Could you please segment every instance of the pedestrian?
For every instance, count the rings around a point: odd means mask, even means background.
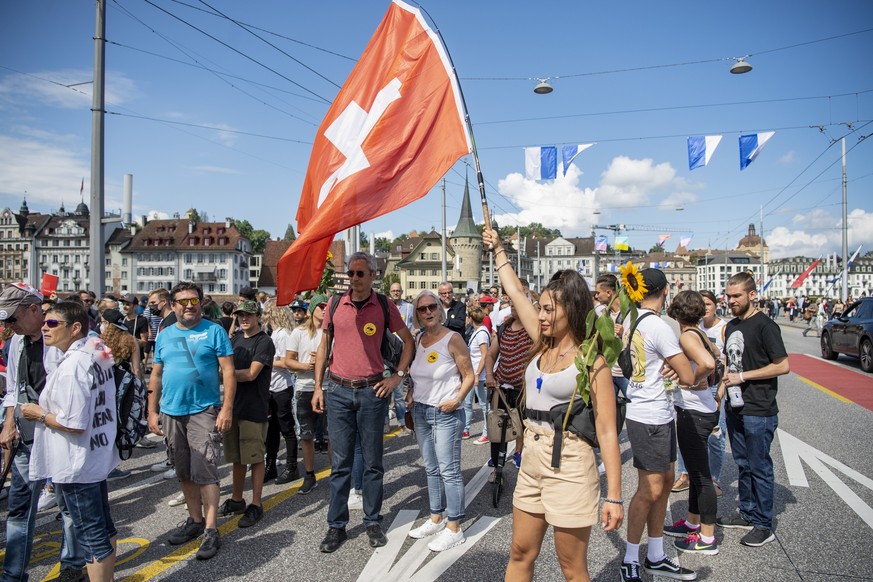
[[[20,413],[20,404],[37,402],[46,384],[47,375],[55,370],[64,356],[59,348],[46,344],[43,334],[45,316],[41,306],[43,298],[33,287],[19,283],[8,285],[0,295],[0,322],[15,333],[8,341],[6,380],[7,391],[3,401],[5,416],[0,442],[3,449],[12,453],[11,480],[7,503],[6,537],[2,581],[27,581],[26,571],[30,560],[39,498],[43,490],[45,480],[30,475],[29,466],[34,439],[35,423],[24,419]],[[79,543],[70,513],[61,499],[59,503],[61,512],[63,539],[60,548],[60,580],[75,581],[83,579],[82,570],[85,566],[84,550]]]
[[[641,300],[634,334],[626,338],[634,364],[627,392],[626,427],[633,454],[633,466],[637,469],[638,485],[629,505],[626,550],[620,569],[623,582],[640,582],[639,550],[644,528],[648,536],[647,555],[642,566],[651,576],[660,575],[681,580],[695,580],[697,573],[680,566],[664,552],[663,530],[677,455],[677,442],[673,400],[677,391],[675,384],[687,386],[693,384],[694,373],[672,329],[660,317],[670,290],[666,276],[659,269],[649,268],[641,271],[646,290]]]
[[[88,315],[83,308],[70,302],[64,302],[49,309],[43,326],[44,342],[64,353],[63,359],[48,376],[38,403],[23,403],[20,410],[26,419],[37,422],[30,461],[30,471],[33,478],[39,480],[51,478],[57,492],[70,514],[78,542],[82,548],[89,579],[95,582],[109,582],[114,580],[117,532],[111,516],[108,497],[107,475],[119,464],[120,458],[115,442],[116,424],[115,388],[112,356],[101,339],[88,337],[90,326]]]
[[[588,580],[587,554],[591,528],[598,520],[598,505],[600,500],[600,482],[592,447],[573,433],[563,432],[559,469],[552,468],[552,451],[555,434],[550,421],[540,420],[555,405],[568,404],[577,386],[576,358],[581,354],[579,344],[586,337],[585,320],[594,307],[592,297],[585,281],[575,270],[557,271],[539,297],[541,308],[538,312],[526,295],[502,247],[499,235],[493,228],[483,231],[483,243],[494,249],[494,262],[502,287],[507,293],[527,333],[536,340],[525,374],[525,407],[528,414],[524,434],[524,452],[513,497],[512,543],[505,578],[512,581],[533,579],[534,567],[549,525],[553,526],[555,550],[565,578],[569,580]],[[607,472],[607,494],[599,518],[604,531],[612,531],[620,527],[624,515],[621,496],[620,455],[616,430],[615,396],[609,370],[602,356],[597,356],[590,377],[591,404],[595,412],[597,433]]]
[[[180,282],[169,292],[169,302],[178,321],[162,331],[156,338],[153,372],[150,377],[149,393],[149,428],[155,434],[163,436],[165,431],[170,455],[185,498],[189,515],[185,523],[171,533],[167,541],[172,545],[184,544],[202,535],[203,539],[196,554],[197,559],[206,560],[215,556],[221,544],[217,528],[220,477],[217,466],[222,434],[231,428],[236,384],[233,358],[234,352],[227,335],[218,324],[204,320],[200,308],[202,289],[192,282]],[[224,402],[221,398],[221,385],[224,389]]]
[[[463,403],[464,421],[464,427],[462,439],[467,439],[471,438],[473,415],[473,404],[474,398],[478,400],[483,414],[483,427],[481,436],[472,442],[477,445],[489,443],[485,418],[486,420],[490,407],[490,403],[486,396],[485,375],[486,356],[491,343],[491,334],[486,328],[483,322],[486,315],[484,310],[480,306],[469,310],[468,314],[473,330],[467,346],[474,370],[476,380],[471,390],[467,393]]]
[[[438,288],[438,292],[442,307],[446,316],[444,325],[450,329],[463,335],[466,324],[466,304],[454,298],[454,289],[452,284],[444,281],[439,284]]]
[[[263,332],[260,319],[261,308],[257,301],[247,300],[239,304],[234,312],[240,331],[231,338],[236,385],[233,403],[233,414],[231,426],[222,436],[225,460],[232,464],[232,494],[221,506],[221,515],[244,514],[239,523],[240,528],[251,527],[263,517],[262,493],[265,476],[266,442],[269,422],[271,373],[276,348],[268,335]],[[248,466],[251,470],[252,502],[247,505],[243,497],[244,485]]]
[[[463,543],[466,539],[459,523],[464,517],[465,502],[464,481],[461,472],[461,435],[464,424],[464,412],[461,406],[474,384],[475,377],[468,349],[460,335],[443,326],[445,314],[441,308],[438,297],[431,291],[425,290],[420,293],[413,302],[415,309],[415,325],[423,331],[417,338],[417,351],[409,371],[414,387],[407,397],[407,404],[413,407],[415,434],[424,462],[427,478],[430,519],[408,533],[410,537],[418,539],[438,534],[427,546],[431,551],[442,552]]]
[[[137,343],[138,348],[140,352],[140,361],[144,362],[145,349],[148,343],[148,319],[137,313],[138,300],[133,294],[129,294],[120,300],[121,308],[124,314],[124,324],[130,334]]]
[[[403,294],[403,289],[400,283],[394,281],[389,288],[390,298],[397,307],[402,319],[412,333],[414,329],[414,310],[412,304],[402,298]],[[396,422],[402,429],[406,411],[406,388],[408,383],[408,379],[404,378],[391,395]],[[385,429],[386,433],[391,431],[390,418],[386,416]]]
[[[717,524],[726,528],[735,528],[749,531],[739,542],[750,547],[761,546],[774,540],[773,525],[774,474],[770,448],[778,423],[778,407],[777,403],[778,377],[791,371],[779,326],[761,314],[754,306],[757,293],[754,277],[747,273],[739,273],[728,280],[727,293],[732,314],[736,317],[727,324],[725,346],[728,363],[725,384],[730,395],[732,386],[741,389],[741,403],[731,397],[731,405],[727,409],[727,426],[733,457],[738,467],[739,511],[730,517],[717,519]]]
[[[371,548],[383,546],[388,542],[381,528],[382,518],[380,514],[383,496],[383,425],[390,395],[406,374],[412,357],[413,339],[394,304],[386,300],[390,320],[386,322],[383,308],[372,286],[377,270],[375,257],[359,251],[349,257],[349,292],[331,299],[338,306],[333,314],[329,305],[322,327],[327,333],[323,334],[316,357],[313,407],[316,412],[326,411],[331,434],[332,455],[330,484],[331,492],[327,518],[329,529],[320,546],[320,551],[328,553],[336,551],[347,538],[346,527],[349,518],[348,501],[356,435],[361,441],[364,466],[363,491],[364,523]],[[403,348],[397,370],[393,372],[385,367],[381,353],[381,347],[386,329],[402,338]],[[330,370],[325,379],[325,368],[329,363]]]
[[[116,309],[107,309],[101,313],[101,337],[106,345],[111,350],[115,363],[136,376],[140,381],[144,379],[139,347],[135,339],[130,335],[129,330],[125,324],[124,316]]]

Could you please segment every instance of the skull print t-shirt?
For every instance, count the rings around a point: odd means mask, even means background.
[[[760,369],[787,356],[780,329],[776,323],[762,312],[759,311],[747,319],[735,318],[727,324],[725,332],[725,351],[728,372],[741,372]],[[756,416],[774,416],[779,412],[776,400],[779,379],[775,377],[771,379],[747,381],[741,385],[744,406],[739,409],[727,408],[733,414]]]

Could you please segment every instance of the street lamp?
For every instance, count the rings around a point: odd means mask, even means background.
[[[553,92],[553,87],[548,83],[548,79],[540,79],[538,84],[535,86],[534,91],[537,94],[548,94]]]
[[[730,73],[735,74],[743,74],[751,71],[752,69],[751,64],[745,61],[745,57],[736,58],[736,62],[732,65],[730,69]]]

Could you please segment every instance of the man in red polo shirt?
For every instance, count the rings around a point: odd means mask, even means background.
[[[325,331],[317,352],[315,367],[315,384],[312,402],[313,409],[320,414],[327,410],[332,449],[331,493],[327,519],[330,528],[319,549],[326,554],[335,551],[347,538],[345,529],[349,519],[348,501],[356,437],[360,439],[364,461],[363,495],[364,523],[371,548],[383,546],[388,542],[381,528],[382,517],[380,513],[383,497],[383,423],[387,413],[389,397],[402,380],[408,370],[412,357],[414,341],[395,304],[387,300],[389,317],[388,328],[403,340],[403,350],[397,371],[393,373],[385,368],[381,355],[381,346],[386,324],[383,308],[372,286],[376,273],[376,260],[367,253],[360,252],[350,255],[348,272],[350,292],[333,297],[325,311],[322,327]],[[330,328],[333,324],[333,350],[330,350]],[[325,368],[328,364],[330,369],[325,379]]]

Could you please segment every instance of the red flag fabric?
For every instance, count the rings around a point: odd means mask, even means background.
[[[336,233],[404,206],[424,196],[459,158],[472,150],[465,126],[460,90],[444,47],[416,9],[399,0],[394,0],[367,47],[324,118],[315,138],[297,214],[298,236],[280,260],[277,273],[277,301],[281,306],[290,303],[297,292],[316,288],[320,280],[330,243]]]
[[[809,267],[799,275],[797,279],[791,284],[791,289],[799,288],[812,271],[817,267],[821,260],[821,256],[813,262],[810,267]]]

